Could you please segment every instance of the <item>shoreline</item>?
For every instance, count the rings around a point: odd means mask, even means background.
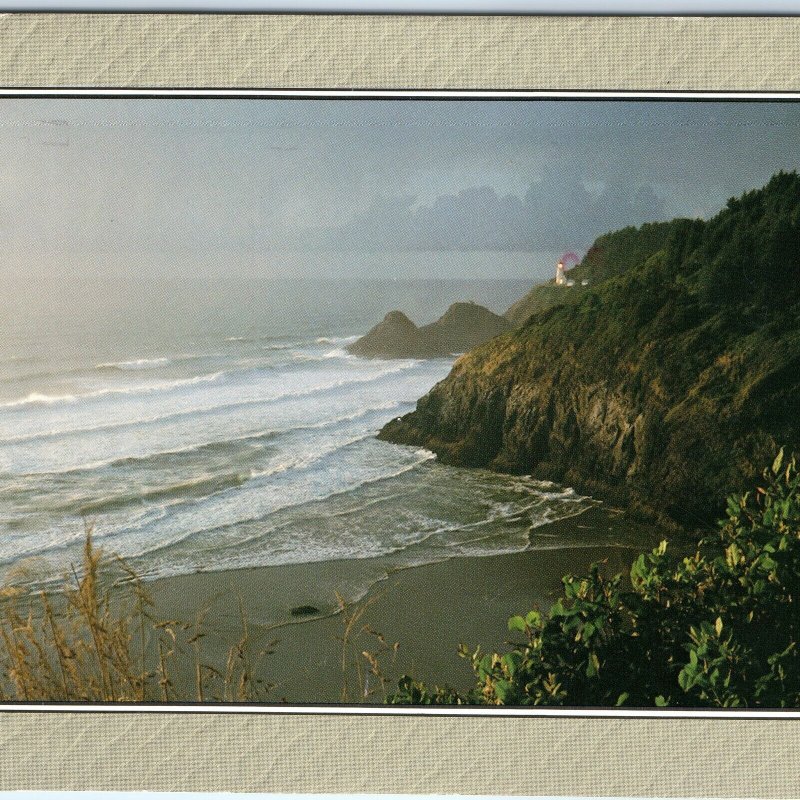
[[[637,545],[630,541],[631,523],[604,506],[595,506],[580,514],[531,530],[532,544],[518,552],[481,556],[457,556],[430,563],[392,568],[384,559],[320,562],[199,573],[157,579],[147,584],[157,618],[191,621],[203,616],[203,662],[223,665],[229,647],[241,639],[240,606],[246,617],[253,652],[271,650],[257,669],[258,677],[277,685],[267,698],[267,702],[316,703],[341,702],[345,682],[352,702],[382,702],[382,692],[368,699],[363,697],[363,675],[358,675],[354,662],[367,665],[360,653],[384,648],[371,630],[383,636],[387,647],[377,656],[391,691],[405,672],[420,680],[466,688],[473,677],[468,663],[458,656],[458,647],[501,649],[508,637],[507,618],[537,606],[547,611],[560,587],[563,574],[585,572],[591,563],[605,560],[608,573],[627,572],[635,556],[653,546],[659,537],[651,527],[636,526]],[[561,531],[574,534],[576,525],[586,532],[586,543],[561,546],[534,542],[541,533],[556,539]],[[343,672],[343,634],[348,617],[364,607],[363,614],[351,628]],[[291,619],[291,608],[313,605],[320,613]],[[593,542],[601,532],[606,538],[616,530],[627,535],[619,543]],[[361,598],[340,608],[334,592]],[[283,621],[273,619],[282,609]]]

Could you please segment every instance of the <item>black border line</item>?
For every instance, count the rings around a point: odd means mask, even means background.
[[[381,704],[291,703],[237,702],[201,703],[154,702],[117,704],[86,701],[73,702],[21,701],[3,701],[0,705],[0,715],[11,713],[29,713],[62,714],[66,712],[101,714],[158,714],[167,713],[200,716],[212,714],[223,714],[246,717],[256,715],[273,716],[313,717],[317,715],[368,718],[407,717],[484,719],[555,720],[579,719],[583,720],[642,719],[661,722],[677,720],[703,720],[707,722],[747,721],[752,722],[800,722],[800,709],[750,709],[746,708],[708,709],[694,707],[662,709],[642,707],[622,709],[607,706],[595,707],[514,706],[510,707],[466,706],[430,706],[420,705],[394,706]]]
[[[517,706],[507,708],[478,706],[387,706],[380,704],[229,702],[225,703],[177,702],[155,702],[120,704],[120,709],[109,703],[54,701],[5,701],[0,701],[0,715],[26,713],[160,714],[205,715],[210,714],[312,717],[316,715],[367,718],[414,717],[458,719],[570,720],[644,719],[662,722],[677,720],[703,720],[707,722],[731,722],[800,721],[800,709],[706,709],[694,707],[674,707],[666,709],[643,707],[625,709],[606,706],[569,706],[560,711],[555,707]],[[0,99],[67,99],[100,100],[105,99],[154,100],[184,99],[265,100],[422,100],[447,102],[461,100],[541,101],[578,100],[590,102],[637,101],[641,102],[712,103],[785,103],[800,102],[800,91],[674,90],[508,90],[513,96],[493,95],[493,90],[481,89],[413,90],[409,89],[305,89],[294,87],[289,89],[209,88],[208,94],[202,88],[138,87],[8,87],[0,88]],[[491,14],[453,15],[450,16],[497,16]],[[437,93],[423,95],[407,94],[414,91]],[[237,92],[233,94],[213,94],[216,92]],[[287,94],[269,94],[273,90]],[[229,12],[213,12],[222,15]]]
[[[108,87],[86,86],[45,87],[31,86],[0,86],[0,99],[73,99],[94,100],[115,99],[272,100],[300,100],[422,101],[451,102],[469,100],[516,102],[546,101],[620,102],[729,103],[790,103],[800,101],[800,83],[797,90],[726,90],[716,91],[700,89],[673,90],[665,89],[643,90],[617,89],[597,90],[592,97],[586,90],[560,89],[540,89],[489,90],[470,87],[443,90],[400,87],[352,87],[340,90],[315,87],[270,87],[263,89],[251,87],[210,87],[206,91],[184,86]]]
[[[403,88],[354,88],[341,90],[342,94],[324,94],[338,90],[325,90],[318,87],[285,89],[271,86],[267,89],[215,87],[200,96],[189,87],[148,87],[144,88],[108,87],[107,93],[97,94],[98,87],[69,86],[57,95],[51,95],[52,87],[17,86],[0,86],[0,99],[134,100],[210,100],[371,101],[392,101],[453,102],[467,100],[515,102],[553,102],[564,101],[641,103],[645,102],[702,103],[716,104],[731,103],[763,104],[772,103],[795,103],[800,101],[800,86],[795,90],[766,91],[730,90],[715,92],[704,90],[649,90],[645,92],[629,90],[603,90],[595,97],[587,96],[585,91],[548,89],[515,90],[513,95],[487,95],[486,90],[470,88],[448,90],[448,96],[432,94],[441,90],[430,90],[431,94],[420,95],[413,92],[428,91]]]

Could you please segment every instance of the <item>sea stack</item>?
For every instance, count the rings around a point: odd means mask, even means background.
[[[461,302],[452,304],[438,321],[419,328],[402,311],[392,311],[377,325],[365,335],[347,348],[354,355],[371,358],[424,358],[445,357],[467,351],[510,329],[511,325],[508,320],[475,303]]]
[[[350,353],[367,358],[431,358],[440,354],[410,319],[403,312],[396,310],[386,314],[383,320],[366,334],[347,348]]]

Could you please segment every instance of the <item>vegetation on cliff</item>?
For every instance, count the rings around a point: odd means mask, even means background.
[[[721,499],[730,491],[741,491],[758,477],[758,469],[783,442],[795,451],[800,445],[800,182],[797,173],[779,173],[762,189],[733,200],[712,220],[677,220],[665,227],[639,229],[652,244],[630,248],[637,263],[586,292],[578,303],[557,306],[531,316],[522,328],[501,336],[457,360],[450,375],[417,403],[417,410],[384,426],[380,438],[430,448],[445,462],[528,474],[573,485],[667,524],[700,529],[721,514]],[[632,228],[626,235],[634,242],[639,234]],[[661,236],[664,244],[646,256]]]
[[[568,272],[568,277],[576,283],[570,287],[558,286],[552,281],[535,286],[505,312],[505,316],[515,327],[524,324],[532,315],[556,306],[576,303],[599,284],[645,262],[649,257],[664,247],[679,221],[648,223],[638,228],[632,226],[603,235],[597,239],[580,263]]]
[[[633,563],[628,581],[621,574],[607,579],[596,564],[585,577],[565,576],[562,595],[545,615],[536,609],[507,622],[516,639],[504,653],[462,650],[461,654],[471,662],[476,681],[472,690],[462,693],[450,688],[428,687],[406,676],[401,680],[392,702],[414,704],[565,705],[573,706],[800,707],[800,617],[796,612],[800,582],[800,477],[795,460],[785,462],[782,450],[754,492],[728,498],[726,517],[714,532],[703,537],[692,554],[683,557],[665,542]]]

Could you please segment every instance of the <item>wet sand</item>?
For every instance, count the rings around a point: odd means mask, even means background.
[[[347,660],[351,664],[363,649],[375,651],[376,638],[363,630],[364,624],[381,633],[389,643],[399,642],[396,653],[388,652],[381,656],[381,667],[394,683],[404,672],[426,681],[464,688],[471,683],[470,665],[456,654],[459,643],[486,648],[500,648],[508,638],[507,617],[536,607],[547,608],[559,590],[564,573],[583,573],[592,562],[605,560],[608,573],[627,572],[635,555],[657,542],[656,532],[642,528],[634,538],[642,544],[593,545],[591,540],[623,526],[629,543],[631,526],[601,507],[547,526],[548,533],[558,534],[558,526],[580,526],[586,545],[533,550],[497,556],[456,558],[437,563],[387,572],[385,563],[374,565],[369,560],[290,565],[188,575],[154,581],[150,586],[158,617],[191,620],[205,609],[204,661],[223,664],[226,651],[241,635],[240,603],[247,617],[253,651],[259,651],[276,638],[275,653],[264,658],[258,670],[260,677],[277,685],[268,698],[274,702],[311,703],[340,702],[346,679],[351,700],[365,702],[355,669],[342,670],[342,637],[345,614],[336,613],[335,587],[340,584],[348,596],[364,595],[351,609],[365,602],[369,605],[355,626]],[[292,620],[291,609],[305,604],[320,609],[314,618],[296,618],[290,623],[275,625],[275,619]],[[381,701],[382,695],[377,692],[370,700]]]

